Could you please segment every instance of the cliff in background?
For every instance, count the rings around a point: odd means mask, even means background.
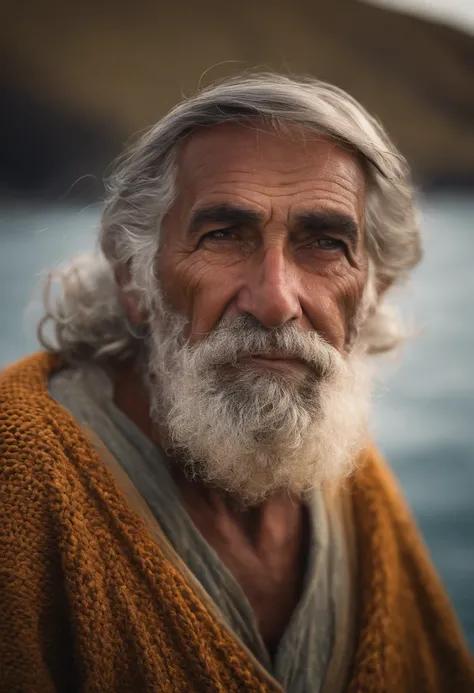
[[[429,183],[474,180],[474,38],[449,28],[351,0],[333,2],[268,0],[239,3],[143,0],[85,0],[74,4],[57,0],[40,0],[27,4],[4,0],[0,14],[0,87],[5,123],[0,133],[0,185],[37,192],[63,193],[76,178],[90,172],[99,176],[87,194],[96,194],[106,165],[128,139],[157,120],[180,97],[221,76],[257,66],[313,76],[336,83],[354,95],[382,120],[421,178]]]

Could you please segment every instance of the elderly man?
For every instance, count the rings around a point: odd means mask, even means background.
[[[329,84],[263,75],[229,80],[180,103],[131,149],[114,176],[104,207],[100,231],[101,255],[81,258],[50,277],[40,339],[45,350],[10,367],[1,378],[0,690],[37,692],[319,692],[473,692],[474,668],[456,618],[390,473],[370,443],[368,421],[373,353],[395,348],[401,333],[382,303],[386,290],[407,277],[420,258],[420,240],[407,166],[377,122],[351,97]]]

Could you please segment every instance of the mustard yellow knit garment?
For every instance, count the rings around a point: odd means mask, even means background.
[[[72,417],[49,397],[47,377],[60,363],[52,356],[37,354],[9,367],[0,377],[0,693],[47,693],[58,692],[137,693],[260,692],[276,690],[226,628],[217,622],[181,573],[168,561],[142,521],[128,505],[111,476]],[[417,531],[389,471],[373,450],[366,453],[345,492],[350,500],[357,547],[359,612],[354,661],[347,689],[349,693],[474,693],[474,666],[447,597],[433,569]]]

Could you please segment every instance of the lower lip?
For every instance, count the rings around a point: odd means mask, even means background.
[[[301,371],[308,371],[308,366],[302,362],[296,359],[272,359],[259,356],[253,356],[240,359],[240,363],[247,364],[257,365],[269,368],[274,368],[278,370],[287,370],[290,368]]]

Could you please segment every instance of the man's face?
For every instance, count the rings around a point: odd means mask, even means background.
[[[326,479],[337,479],[349,471],[365,438],[369,387],[359,350],[351,350],[368,270],[361,238],[364,207],[364,176],[355,156],[325,139],[291,128],[284,135],[255,127],[224,125],[194,133],[183,147],[178,160],[177,198],[165,220],[158,259],[160,315],[151,316],[148,367],[152,418],[166,427],[173,449],[186,460],[188,469],[212,483],[240,495],[249,502],[258,502],[278,488],[299,494]]]
[[[367,263],[363,245],[363,225],[365,184],[361,165],[353,153],[318,135],[292,127],[279,133],[256,123],[254,127],[236,124],[226,124],[204,129],[192,135],[182,148],[178,161],[177,198],[164,221],[158,267],[162,291],[170,308],[188,319],[190,342],[202,340],[224,319],[251,314],[263,327],[274,328],[290,323],[302,331],[315,331],[342,353],[351,338],[351,328],[367,278]],[[297,369],[297,362],[273,362],[273,368]]]

